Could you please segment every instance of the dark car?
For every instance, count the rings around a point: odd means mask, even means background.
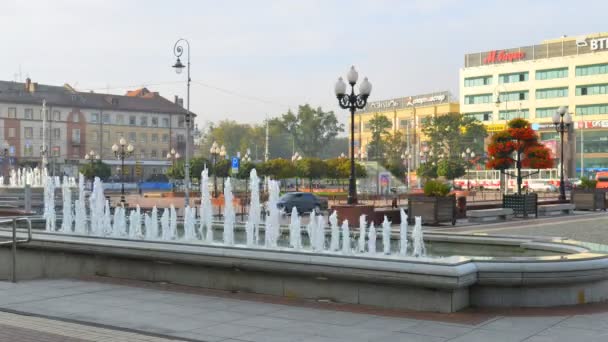
[[[291,213],[293,207],[296,207],[299,213],[303,213],[315,211],[318,212],[322,210],[326,210],[328,207],[328,203],[327,199],[319,197],[311,193],[303,192],[291,192],[282,196],[279,200],[277,204],[279,208],[287,213]]]

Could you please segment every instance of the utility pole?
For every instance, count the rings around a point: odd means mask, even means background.
[[[265,148],[264,161],[266,162],[268,161],[270,156],[269,153],[269,122],[267,118],[266,120],[265,144]]]
[[[42,159],[41,161],[43,169],[47,167],[48,162],[47,157],[47,151],[48,151],[46,143],[46,100],[43,100],[42,105],[42,136],[43,134],[42,139],[43,143],[42,144],[42,149],[41,153]]]

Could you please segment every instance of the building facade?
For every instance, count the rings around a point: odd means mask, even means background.
[[[27,79],[25,83],[0,81],[0,123],[2,127],[0,141],[6,150],[2,163],[12,166],[37,166],[41,164],[43,140],[46,139],[48,166],[50,172],[56,175],[77,175],[78,167],[86,162],[83,156],[90,151],[98,154],[103,162],[112,166],[112,173],[118,175],[120,162],[114,156],[111,147],[123,137],[135,147],[134,154],[125,161],[124,175],[131,181],[147,180],[152,175],[165,173],[171,162],[166,159],[166,155],[173,148],[184,156],[186,139],[185,116],[186,112],[179,97],[172,102],[145,88],[128,92],[125,96],[77,91],[68,85],[60,86],[40,85]],[[43,100],[45,104],[45,113],[43,113]]]
[[[420,163],[420,151],[424,149],[425,143],[425,138],[421,132],[426,118],[453,113],[459,113],[459,103],[452,102],[450,92],[444,91],[435,93],[403,97],[393,99],[369,102],[366,107],[355,114],[355,154],[360,158],[365,157],[368,145],[372,139],[372,133],[369,126],[369,121],[377,114],[387,117],[392,125],[390,129],[391,133],[398,131],[402,132],[406,140],[406,145],[404,149],[409,147],[409,152],[412,157],[410,165],[413,171]],[[373,160],[375,156],[366,155],[367,159]]]
[[[544,143],[553,149],[559,163],[559,136],[552,125],[552,116],[560,106],[566,106],[573,117],[573,126],[565,141],[564,162],[566,177],[581,176],[581,169],[587,174],[602,170],[608,170],[608,32],[578,37],[564,37],[553,40],[547,40],[537,45],[465,54],[464,67],[460,69],[460,107],[462,114],[472,116],[485,123],[490,133],[503,129],[507,121],[516,117],[528,118]]]

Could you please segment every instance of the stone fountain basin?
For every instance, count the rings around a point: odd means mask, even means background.
[[[446,312],[458,311],[469,306],[484,307],[494,306],[519,307],[570,305],[602,301],[608,299],[608,254],[594,251],[585,243],[569,240],[544,238],[442,234],[425,234],[425,240],[431,244],[441,241],[454,243],[504,246],[549,252],[553,255],[513,257],[456,256],[441,258],[423,258],[388,256],[346,256],[335,253],[298,252],[288,249],[275,250],[175,242],[153,242],[65,235],[55,233],[35,232],[31,243],[19,246],[17,265],[18,279],[100,276],[172,283],[190,286],[309,299],[327,299],[339,302],[370,305],[386,308]],[[10,262],[0,263],[0,278],[8,279]],[[6,245],[0,251],[3,260],[10,260],[10,250]],[[6,239],[10,236],[8,231],[0,230],[0,239]]]

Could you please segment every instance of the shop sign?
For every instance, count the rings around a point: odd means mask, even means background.
[[[389,109],[393,108],[400,107],[400,103],[399,103],[398,99],[394,99],[390,100],[373,102],[370,103],[369,106],[370,109]]]
[[[446,100],[447,96],[446,94],[440,94],[438,95],[428,96],[424,96],[415,98],[409,97],[407,102],[406,105],[409,106],[413,106],[420,105],[432,102],[442,102]]]
[[[525,53],[523,51],[511,52],[504,51],[498,51],[494,50],[489,52],[483,60],[483,64],[491,64],[499,62],[511,62],[521,60],[525,57]]]
[[[531,126],[532,129],[536,131],[540,130],[553,129],[555,128],[555,125],[552,123],[532,123]]]
[[[580,37],[576,40],[576,44],[578,48],[589,46],[590,51],[594,51],[608,49],[608,38],[595,38],[587,40],[586,37],[582,36],[584,37]]]
[[[487,132],[491,132],[489,133],[502,131],[505,129],[506,129],[506,125],[504,124],[490,124],[486,125],[486,127]]]
[[[592,121],[581,121],[577,122],[577,128],[581,129],[582,128],[587,129],[608,128],[608,120],[594,120]]]

